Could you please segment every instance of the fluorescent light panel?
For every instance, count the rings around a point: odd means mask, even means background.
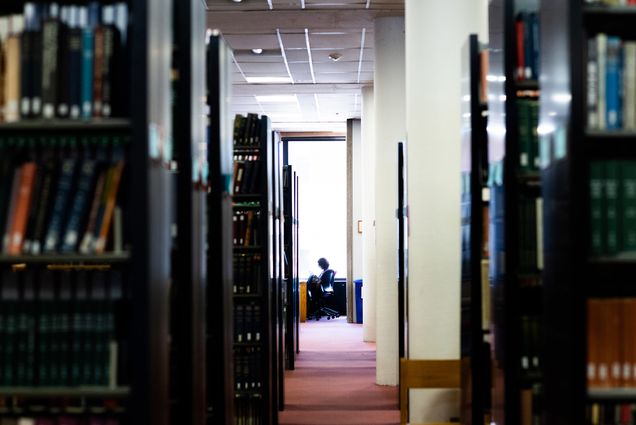
[[[292,83],[291,77],[286,77],[276,76],[278,77],[270,76],[253,76],[249,77],[244,77],[248,83],[260,84],[275,83],[285,84]]]
[[[256,100],[260,103],[297,103],[297,98],[295,94],[290,95],[255,95]]]

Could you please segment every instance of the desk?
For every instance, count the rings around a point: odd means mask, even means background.
[[[299,291],[300,291],[299,301],[300,305],[299,308],[300,318],[300,322],[306,322],[307,318],[307,281],[300,281]]]

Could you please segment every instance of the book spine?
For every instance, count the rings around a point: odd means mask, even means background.
[[[620,203],[621,182],[619,170],[619,166],[617,161],[608,161],[606,165],[605,185],[606,199],[606,242],[607,254],[614,255],[618,253],[620,246],[621,232],[619,218],[621,208]]]
[[[522,15],[518,15],[515,22],[516,42],[517,64],[517,80],[525,80],[525,50],[524,46],[525,42],[525,36],[524,23]]]
[[[599,162],[593,162],[590,167],[590,253],[595,256],[600,256],[606,254],[605,243],[605,187],[605,168],[603,163]]]
[[[82,108],[82,100],[81,93],[83,50],[82,51],[83,34],[81,29],[74,28],[69,31],[68,42],[68,62],[67,85],[69,96],[69,116],[73,119],[80,119]]]
[[[622,195],[621,222],[621,227],[623,234],[622,246],[621,251],[626,252],[636,252],[636,164],[632,162],[625,162],[621,164]]]
[[[99,176],[94,190],[93,199],[90,210],[87,224],[85,232],[80,245],[80,253],[85,254],[89,254],[94,246],[94,235],[99,211],[105,185],[107,171],[102,171]]]
[[[72,188],[76,165],[75,159],[67,159],[62,162],[62,167],[52,211],[44,243],[44,252],[51,253],[57,251],[60,241],[61,233],[63,229],[68,202]]]
[[[42,75],[42,116],[47,119],[55,118],[56,114],[58,91],[59,45],[60,45],[61,23],[57,20],[48,20],[43,23]]]
[[[532,79],[536,77],[533,73],[534,69],[533,57],[534,59],[534,52],[532,44],[533,40],[531,25],[531,19],[529,13],[524,13],[522,18],[524,22],[524,45],[525,67],[525,79]]]
[[[88,205],[90,193],[93,185],[93,180],[96,168],[96,163],[92,160],[85,160],[82,165],[78,186],[70,212],[70,217],[64,235],[61,252],[67,253],[76,251],[80,235],[80,230],[86,215],[86,210]]]
[[[56,93],[56,115],[60,118],[65,119],[70,117],[70,85],[78,83],[75,81],[70,81],[68,77],[70,73],[69,50],[69,45],[70,29],[66,24],[61,22],[59,26],[57,61],[56,84],[57,82]]]
[[[94,34],[92,30],[88,28],[84,28],[82,34],[82,61],[81,84],[81,101],[82,107],[81,116],[85,119],[90,119],[93,114],[93,78],[94,74],[93,69],[94,47]]]
[[[117,200],[117,195],[124,166],[124,161],[119,161],[115,166],[113,172],[112,181],[107,194],[105,209],[98,238],[95,245],[95,251],[97,254],[101,254],[105,251],[107,239],[113,215]]]
[[[21,175],[18,195],[15,213],[14,223],[11,231],[11,235],[8,250],[8,255],[19,255],[22,251],[22,247],[31,201],[36,172],[37,168],[35,162],[30,162],[22,165]]]
[[[623,117],[623,128],[630,130],[636,130],[636,42],[630,41],[624,43],[624,49],[623,86],[624,90],[623,107],[624,116]]]
[[[42,242],[45,235],[46,227],[46,221],[52,208],[53,193],[54,193],[53,187],[55,183],[56,168],[57,166],[56,161],[51,159],[45,162],[44,166],[45,167],[41,193],[39,199],[33,233],[30,243],[29,254],[38,255],[42,253]]]
[[[114,98],[116,87],[116,79],[118,64],[116,54],[120,41],[117,36],[117,28],[111,25],[104,27],[104,38],[102,82],[102,116],[107,118],[112,116],[117,113],[116,102]]]
[[[104,26],[98,26],[94,32],[94,51],[93,74],[93,116],[98,117],[102,117],[103,83],[104,61],[105,31]]]
[[[24,31],[21,36],[21,46],[20,50],[21,60],[21,91],[20,114],[22,118],[29,118],[32,114],[32,87],[34,83],[32,79],[33,75],[33,57],[35,53],[33,43],[34,33],[31,31]]]
[[[620,84],[621,80],[620,76],[621,62],[621,40],[617,37],[611,36],[607,38],[606,85],[606,125],[607,129],[617,129],[621,128],[621,101],[620,97],[621,91]]]
[[[599,76],[598,47],[598,42],[597,38],[591,38],[588,40],[587,55],[587,125],[589,129],[595,129],[599,128],[598,110],[599,88]]]
[[[10,199],[8,207],[8,213],[6,217],[6,222],[4,227],[4,231],[2,243],[2,252],[7,253],[10,245],[11,237],[11,232],[15,218],[15,211],[17,206],[17,202],[21,178],[21,167],[16,167],[14,173],[12,182]]]
[[[4,120],[7,122],[14,122],[19,120],[20,116],[20,108],[19,110],[20,98],[21,77],[20,68],[20,40],[18,36],[10,36],[5,43],[4,68],[5,77],[4,78]]]
[[[598,129],[603,130],[607,128],[606,121],[606,94],[607,72],[606,63],[607,65],[607,50],[608,38],[606,34],[601,33],[596,36],[597,44],[598,76],[598,100],[597,109]]]

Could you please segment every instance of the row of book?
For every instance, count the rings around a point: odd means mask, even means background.
[[[592,256],[612,256],[628,254],[636,252],[636,162],[630,161],[597,161],[591,163],[589,184],[590,194],[590,248]]]
[[[23,417],[5,418],[0,419],[0,425],[120,425],[120,420],[115,418],[106,418],[98,416],[92,416],[86,419],[73,416],[45,417],[31,417],[21,416]]]
[[[260,133],[261,135],[261,121],[257,113],[248,113],[246,117],[240,114],[236,114],[234,122],[233,142],[235,147],[244,147],[259,148],[261,143]]]
[[[117,313],[122,297],[121,275],[116,272],[96,272],[89,275],[82,273],[44,271],[37,273],[31,271],[18,273],[7,271],[3,273],[0,305],[0,385],[5,387],[18,386],[22,387],[83,386],[115,387],[118,381],[120,346],[117,336]]]
[[[259,246],[260,242],[259,225],[260,215],[260,211],[251,209],[247,210],[235,210],[233,214],[233,243],[235,247],[254,247]]]
[[[519,165],[522,173],[528,173],[537,172],[540,166],[538,126],[539,126],[539,103],[538,99],[523,98],[516,100],[516,107],[518,115],[519,158]]]
[[[234,283],[233,290],[234,294],[257,294],[260,286],[260,278],[262,269],[261,258],[260,254],[242,254],[234,253],[233,258],[233,279]]]
[[[95,117],[111,117],[124,115],[125,74],[124,63],[128,22],[128,9],[125,2],[104,5],[92,0],[86,6],[72,5],[63,5],[47,2],[28,2],[24,4],[23,14],[0,18],[0,40],[2,44],[0,99],[3,121],[10,122],[33,118],[89,119]]]
[[[619,129],[636,130],[636,41],[624,41],[618,36],[600,33],[588,40],[587,53],[587,125],[590,130],[615,130]]]
[[[2,152],[0,159],[0,231],[2,235],[1,251],[6,255],[33,255],[61,253],[101,254],[105,252],[111,231],[111,226],[115,229],[113,241],[121,251],[121,213],[116,204],[124,167],[123,151],[115,150],[110,155],[80,156],[73,152],[56,151],[44,152],[36,157],[22,161],[8,152]]]
[[[258,193],[259,190],[261,161],[259,155],[244,155],[239,154],[234,155],[233,184],[233,194],[251,194]]]
[[[519,202],[519,239],[518,243],[519,249],[519,272],[528,274],[537,273],[543,269],[543,199],[540,197],[521,196]]]
[[[234,400],[235,411],[234,418],[234,425],[263,425],[264,423],[262,419],[263,415],[263,399],[257,398],[238,398]]]
[[[636,388],[636,299],[630,298],[618,298],[614,299],[589,299],[587,306],[587,380],[589,388],[612,388],[623,387]]]
[[[262,348],[257,346],[251,346],[249,347],[241,347],[235,348],[234,356],[235,378],[235,386],[237,395],[246,394],[259,394],[263,387],[262,374]]]
[[[236,343],[251,342],[259,342],[261,339],[261,326],[263,318],[261,312],[261,308],[259,304],[255,303],[235,303],[234,314],[234,340]]]
[[[516,51],[517,80],[538,80],[540,60],[539,51],[540,47],[539,36],[539,20],[537,12],[529,12],[523,11],[517,14],[515,24],[517,48]]]
[[[636,404],[632,403],[623,403],[612,401],[606,401],[608,402],[596,403],[592,403],[586,407],[586,424],[591,425],[632,425],[636,423]]]

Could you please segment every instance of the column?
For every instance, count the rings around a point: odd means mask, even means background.
[[[375,171],[375,224],[376,246],[375,276],[376,298],[376,341],[377,345],[376,382],[381,385],[398,385],[398,304],[397,281],[397,224],[395,211],[397,207],[397,142],[405,140],[405,52],[404,17],[383,17],[375,20],[375,65],[374,88],[375,120],[375,146],[376,150]]]
[[[461,50],[470,33],[486,27],[480,23],[486,1],[461,0],[427,1],[406,0],[405,7],[406,30],[406,122],[408,138],[408,174],[410,226],[409,251],[409,345],[410,357],[414,359],[459,359],[460,353],[460,118]],[[459,416],[459,391],[417,390],[411,392],[411,423],[447,422],[450,416]]]

